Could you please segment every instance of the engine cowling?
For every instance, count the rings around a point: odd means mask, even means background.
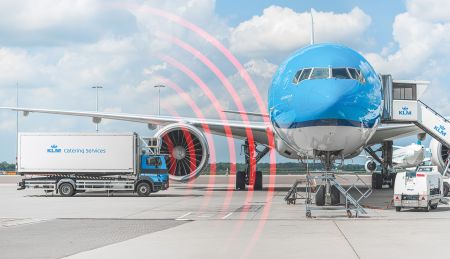
[[[366,160],[365,167],[366,172],[371,173],[372,173],[376,170],[377,166],[375,162],[372,160],[368,160],[367,162]]]
[[[430,150],[432,155],[431,157],[431,161],[433,165],[438,166],[438,167],[441,172],[446,169],[445,168],[447,164],[448,158],[449,160],[450,149],[446,146],[441,144],[441,143],[434,139],[432,139],[430,143]]]
[[[161,154],[168,154],[169,158],[168,165],[169,169],[170,179],[179,182],[185,182],[198,177],[208,164],[209,156],[209,147],[205,136],[203,132],[197,128],[191,125],[183,123],[176,123],[165,126],[156,133],[156,136],[161,138],[162,142],[160,150]]]

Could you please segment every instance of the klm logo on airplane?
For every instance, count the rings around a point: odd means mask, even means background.
[[[412,115],[412,113],[407,106],[402,107],[402,110],[399,111],[399,115],[402,116],[408,116]]]
[[[58,148],[58,146],[54,144],[52,145],[51,146],[51,147],[47,149],[47,153],[61,153],[61,148]]]
[[[434,128],[438,133],[445,137],[447,134],[446,128],[442,125],[436,125]]]

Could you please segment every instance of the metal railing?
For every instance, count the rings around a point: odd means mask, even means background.
[[[429,106],[425,104],[425,103],[420,100],[416,100],[418,101],[418,103],[422,104],[426,108],[431,111],[437,116],[444,120],[446,123],[450,123],[450,121],[442,115],[435,110]]]

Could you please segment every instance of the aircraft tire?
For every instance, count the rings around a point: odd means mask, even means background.
[[[372,188],[375,189],[382,189],[383,179],[382,174],[378,173],[373,173],[372,176]]]
[[[263,176],[261,171],[256,171],[255,179],[254,190],[262,190],[263,188]]]
[[[245,190],[245,172],[243,171],[238,171],[237,170],[236,175],[235,190]]]
[[[332,185],[330,189],[331,201],[331,205],[336,205],[340,204],[340,193],[336,186]]]
[[[317,206],[324,206],[325,204],[325,186],[323,185],[322,184],[316,193],[315,198],[315,202]]]

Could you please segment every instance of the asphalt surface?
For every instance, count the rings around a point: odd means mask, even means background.
[[[228,177],[213,178],[202,176],[196,184],[172,185],[170,190],[153,194],[149,197],[138,197],[131,193],[116,193],[109,197],[106,193],[86,193],[72,197],[46,196],[39,190],[17,191],[15,184],[0,184],[0,258],[129,258],[133,257],[182,258],[322,258],[326,257],[341,258],[423,258],[442,257],[446,252],[440,248],[446,247],[450,241],[450,206],[444,205],[428,213],[420,210],[408,210],[397,213],[391,205],[392,190],[377,190],[363,202],[368,214],[357,218],[348,218],[346,212],[341,210],[312,210],[313,218],[305,218],[304,199],[299,199],[295,205],[287,205],[284,198],[289,185],[286,179],[277,177],[274,191],[268,190],[251,192],[233,191],[233,179]],[[347,177],[344,181],[350,182],[354,180]]]

